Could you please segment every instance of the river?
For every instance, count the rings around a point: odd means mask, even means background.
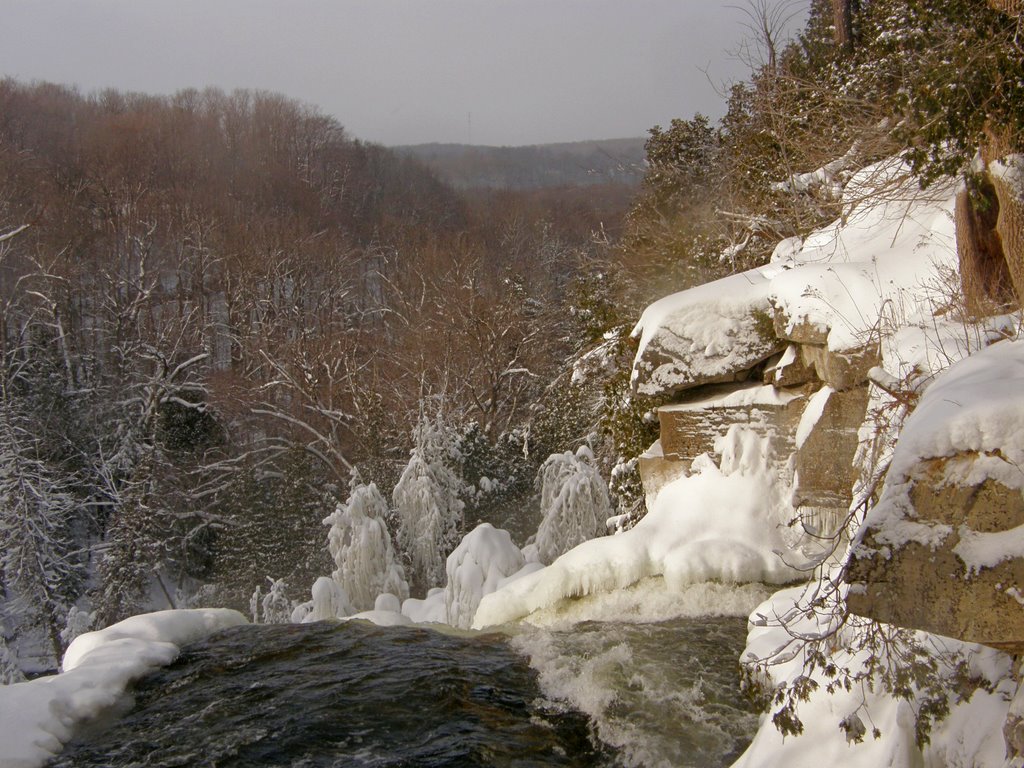
[[[734,618],[678,618],[659,622],[584,622],[561,628],[518,627],[511,635],[453,633],[413,627],[379,627],[359,622],[242,626],[223,631],[184,649],[177,661],[141,680],[134,689],[134,706],[112,725],[83,735],[50,764],[53,768],[203,766],[222,768],[249,766],[613,766],[724,766],[739,754],[752,737],[758,720],[738,690],[737,659],[743,646],[745,621]]]

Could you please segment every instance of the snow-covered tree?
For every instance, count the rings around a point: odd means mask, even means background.
[[[594,456],[588,447],[582,446],[574,453],[551,454],[542,466],[538,477],[541,493],[541,509],[543,518],[536,536],[536,544],[541,560],[549,564],[559,556],[581,543],[604,533],[606,520],[612,513],[607,486],[594,464]]]
[[[286,594],[287,584],[281,579],[275,579],[268,576],[267,579],[270,583],[270,588],[264,595],[258,585],[250,599],[250,609],[254,623],[277,624],[290,623],[292,616],[293,607]]]
[[[360,611],[371,610],[378,595],[389,592],[402,601],[410,595],[402,567],[396,558],[385,519],[389,511],[387,503],[374,483],[364,484],[354,484],[346,502],[338,505],[334,512],[323,521],[329,526],[328,547],[336,565],[331,577],[344,589],[353,606]]]
[[[14,609],[27,623],[42,626],[50,640],[55,658],[60,658],[64,649],[60,636],[69,603],[73,601],[75,586],[79,580],[77,564],[71,554],[74,547],[70,527],[77,505],[64,477],[45,462],[38,452],[38,443],[17,420],[12,403],[5,398],[0,415],[0,579]]]
[[[414,432],[415,442],[407,465],[393,491],[393,501],[399,522],[398,542],[410,566],[409,578],[414,592],[423,594],[427,588],[445,583],[445,559],[458,542],[463,526],[462,481],[451,466],[455,459],[454,439],[442,416],[431,417],[423,412]]]
[[[0,634],[0,685],[5,685],[22,682],[26,679],[23,674],[13,653],[8,646],[2,634]]]

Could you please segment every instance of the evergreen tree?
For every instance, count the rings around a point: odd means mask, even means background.
[[[584,446],[575,451],[551,455],[542,467],[537,481],[540,487],[542,520],[536,536],[536,544],[542,562],[550,564],[558,557],[579,544],[604,533],[607,519],[611,516],[612,510],[606,484],[594,465],[594,456],[588,447]]]
[[[56,660],[62,656],[64,647],[60,634],[68,608],[75,598],[81,581],[80,563],[73,556],[72,522],[79,505],[65,476],[40,458],[38,442],[18,420],[15,405],[8,400],[0,410],[0,576],[15,613],[44,628]]]

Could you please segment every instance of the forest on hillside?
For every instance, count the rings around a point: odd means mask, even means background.
[[[513,147],[500,147],[454,144],[429,144],[395,147],[396,152],[418,159],[458,189],[521,189],[609,186],[635,187],[644,176],[644,138],[636,138]]]

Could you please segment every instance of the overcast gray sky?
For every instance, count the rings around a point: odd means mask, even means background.
[[[698,111],[720,116],[723,100],[703,70],[717,83],[744,78],[746,67],[729,54],[744,36],[742,13],[721,0],[4,0],[4,33],[0,53],[0,72],[25,80],[46,80],[77,85],[85,91],[106,87],[168,94],[184,87],[258,88],[282,92],[334,115],[356,137],[391,145],[435,141],[509,145],[644,135],[649,127]]]

